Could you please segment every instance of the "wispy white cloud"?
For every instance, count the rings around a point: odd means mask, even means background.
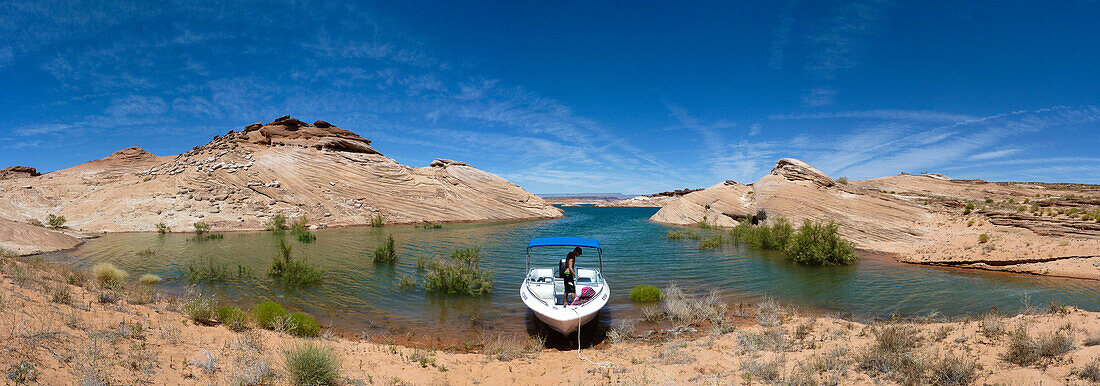
[[[810,90],[801,97],[802,105],[808,107],[818,107],[827,106],[833,104],[836,93],[836,90],[826,87],[818,87]]]
[[[795,19],[793,15],[794,9],[797,5],[797,0],[790,0],[783,8],[780,12],[778,25],[773,34],[773,40],[770,48],[769,67],[775,70],[780,69],[784,64],[786,57],[786,49],[790,42],[791,32]]]
[[[868,110],[864,111],[847,111],[820,113],[779,114],[768,117],[774,120],[797,120],[820,119],[853,119],[851,118],[909,121],[928,122],[963,122],[976,120],[980,118],[970,115],[945,112],[916,110]]]
[[[968,157],[968,160],[986,160],[999,158],[1003,157],[1017,153],[1020,149],[1004,149],[1002,150],[992,151],[975,154]]]

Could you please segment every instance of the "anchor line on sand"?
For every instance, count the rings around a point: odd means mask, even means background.
[[[578,311],[574,308],[572,309],[577,316],[578,323],[577,332],[576,330],[578,344],[577,347],[577,351],[578,359],[583,360],[587,362],[600,368],[607,369],[615,368],[615,364],[611,361],[599,362],[600,363],[594,362],[585,356],[581,356],[581,328],[582,324],[580,316]]]

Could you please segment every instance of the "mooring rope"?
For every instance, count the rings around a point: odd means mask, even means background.
[[[577,351],[578,359],[583,360],[587,362],[600,368],[606,369],[610,369],[615,367],[614,363],[608,361],[596,363],[591,360],[585,356],[581,356],[581,329],[582,321],[580,317],[579,312],[576,308],[572,309],[577,317],[578,323],[577,332]]]

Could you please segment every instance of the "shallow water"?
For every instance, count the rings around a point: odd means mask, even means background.
[[[689,290],[717,289],[730,300],[753,300],[765,295],[810,308],[839,312],[859,318],[897,315],[908,316],[961,316],[995,309],[1015,313],[1027,304],[1041,306],[1054,301],[1100,311],[1100,284],[1094,281],[1054,278],[908,265],[879,257],[866,258],[851,267],[810,267],[791,264],[775,252],[750,250],[738,247],[700,251],[692,240],[669,240],[663,237],[671,227],[647,221],[656,208],[620,208],[566,207],[563,219],[491,224],[445,224],[442,229],[421,229],[410,226],[318,230],[316,243],[302,244],[289,235],[296,256],[304,256],[327,272],[322,285],[292,291],[278,285],[265,274],[273,256],[277,254],[279,236],[264,232],[226,233],[223,240],[194,241],[191,234],[111,234],[92,240],[77,250],[49,257],[85,267],[107,260],[135,275],[152,272],[169,280],[164,287],[177,292],[188,284],[181,272],[192,261],[208,259],[249,268],[251,275],[224,283],[198,285],[203,291],[214,294],[224,303],[246,307],[264,300],[276,300],[291,309],[308,312],[350,334],[377,327],[396,327],[431,334],[473,332],[486,320],[498,329],[524,331],[532,321],[516,293],[524,272],[524,250],[531,237],[576,236],[598,238],[604,249],[604,272],[613,292],[603,319],[636,315],[639,309],[626,298],[630,288],[641,283],[664,287],[672,282]],[[440,256],[465,246],[481,246],[482,267],[493,270],[495,289],[491,295],[479,298],[429,295],[420,290],[402,291],[396,287],[396,276],[415,275],[414,260],[417,256]],[[397,241],[398,261],[390,266],[373,264],[373,249],[392,234]],[[535,258],[542,266],[552,267],[568,250],[559,249]],[[587,251],[578,261],[578,266],[596,266],[597,256]],[[141,258],[138,251],[154,250],[155,256]]]

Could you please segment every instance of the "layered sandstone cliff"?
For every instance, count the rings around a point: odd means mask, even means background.
[[[287,116],[266,124],[257,123],[215,138],[209,143],[177,156],[159,157],[136,147],[122,150],[104,158],[40,176],[0,180],[0,217],[20,223],[54,214],[66,216],[69,229],[92,232],[153,231],[161,221],[176,231],[190,230],[195,221],[204,221],[217,230],[262,230],[264,221],[278,213],[292,218],[307,216],[313,225],[338,226],[369,224],[373,216],[382,215],[387,223],[497,221],[561,217],[561,211],[518,186],[495,175],[457,161],[437,160],[426,167],[408,167],[382,155],[371,146],[371,141],[320,120],[311,125]]]

